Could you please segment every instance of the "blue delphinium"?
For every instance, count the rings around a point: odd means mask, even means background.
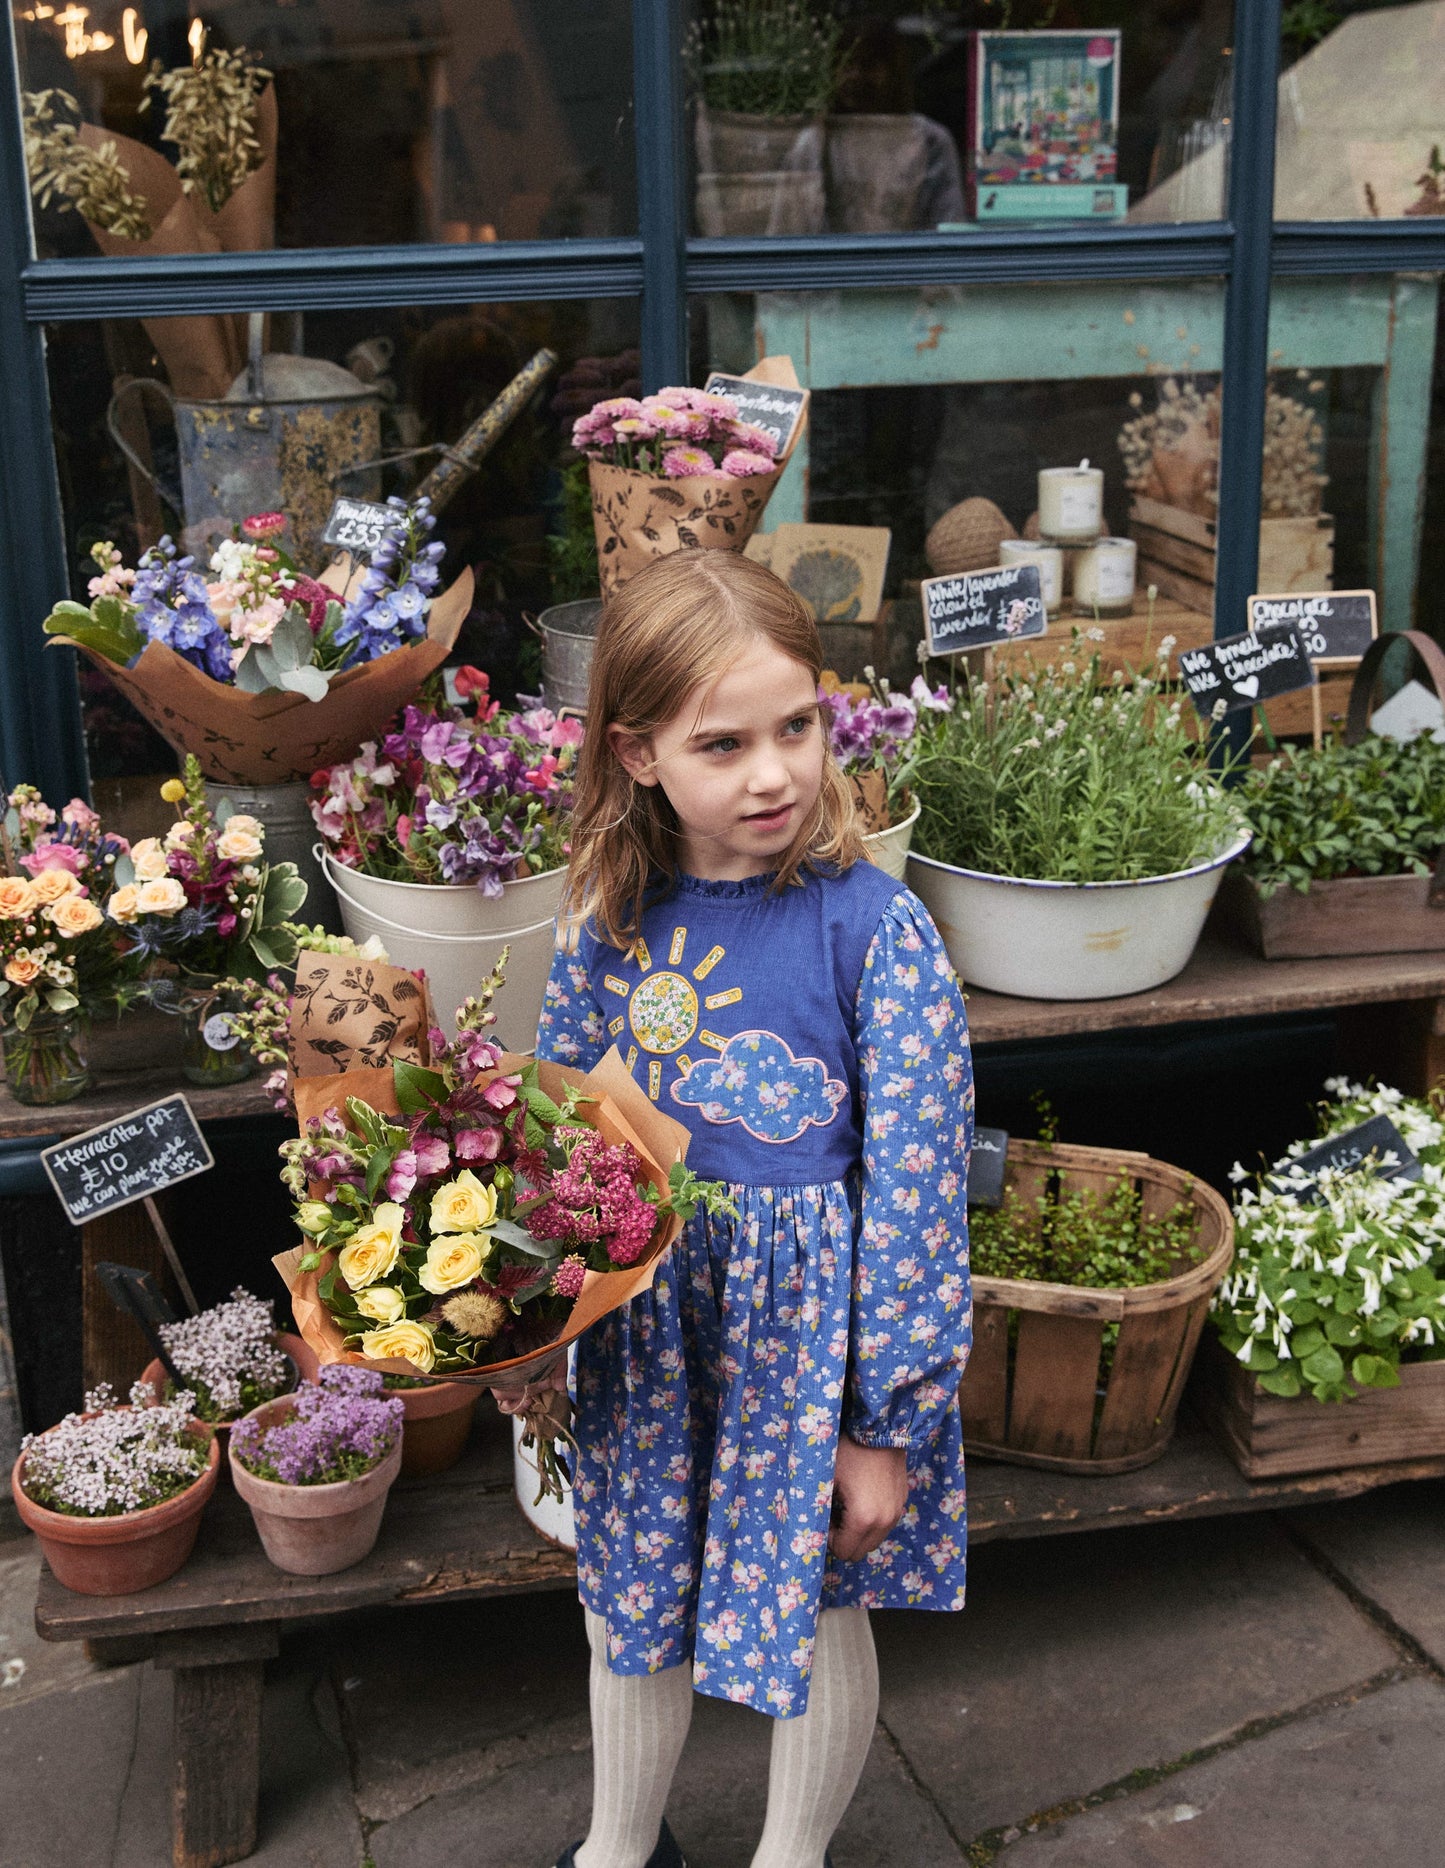
[[[216,679],[229,682],[232,672],[232,642],[210,607],[204,576],[195,570],[193,556],[180,554],[173,540],[166,534],[140,558],[130,600],[136,605],[135,623],[146,640],[163,643]]]
[[[348,603],[333,638],[335,645],[349,647],[342,666],[370,661],[424,634],[427,608],[440,577],[439,565],[446,548],[438,541],[428,541],[436,522],[426,498],[409,503],[394,495],[386,501],[396,516],[373,551],[356,593]]]

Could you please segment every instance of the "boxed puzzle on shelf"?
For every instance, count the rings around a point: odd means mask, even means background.
[[[1056,219],[1118,219],[1126,212],[1128,189],[1117,181],[1120,31],[980,31],[970,41],[969,90],[968,211],[977,220]]]

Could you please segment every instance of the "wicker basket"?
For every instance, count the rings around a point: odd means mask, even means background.
[[[1017,537],[1016,531],[1006,516],[991,500],[974,496],[959,503],[944,513],[928,532],[925,542],[925,557],[933,575],[950,575],[994,566],[999,562],[998,549],[1002,540]]]
[[[1172,1435],[1179,1401],[1213,1291],[1228,1271],[1233,1252],[1233,1218],[1220,1194],[1181,1171],[1137,1152],[1010,1141],[1006,1182],[1029,1200],[1054,1192],[1092,1190],[1104,1199],[1124,1169],[1142,1193],[1145,1213],[1161,1216],[1183,1199],[1195,1209],[1195,1236],[1205,1255],[1168,1281],[1140,1287],[1103,1289],[975,1276],[973,1350],[959,1396],[966,1444],[971,1453],[1011,1463],[1081,1474],[1114,1474],[1143,1466],[1162,1455]],[[1106,1326],[1119,1325],[1111,1368],[1100,1378]]]

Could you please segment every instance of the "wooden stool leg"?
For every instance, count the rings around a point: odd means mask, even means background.
[[[217,1868],[250,1855],[256,1844],[264,1661],[255,1658],[221,1665],[176,1668],[174,1677],[175,1769],[172,1800],[173,1826],[173,1862],[176,1868]]]

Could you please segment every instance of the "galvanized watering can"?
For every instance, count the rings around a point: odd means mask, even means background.
[[[250,360],[222,400],[184,400],[156,379],[139,378],[123,384],[113,397],[107,413],[108,430],[128,460],[183,518],[182,544],[197,555],[209,554],[216,540],[231,536],[234,525],[251,514],[269,511],[287,512],[301,563],[313,563],[326,555],[320,537],[338,489],[361,498],[379,497],[380,398],[349,371],[326,360],[262,352],[263,317],[257,313],[250,319]],[[127,398],[137,394],[163,399],[176,427],[180,488],[166,487],[123,432],[120,417]]]

